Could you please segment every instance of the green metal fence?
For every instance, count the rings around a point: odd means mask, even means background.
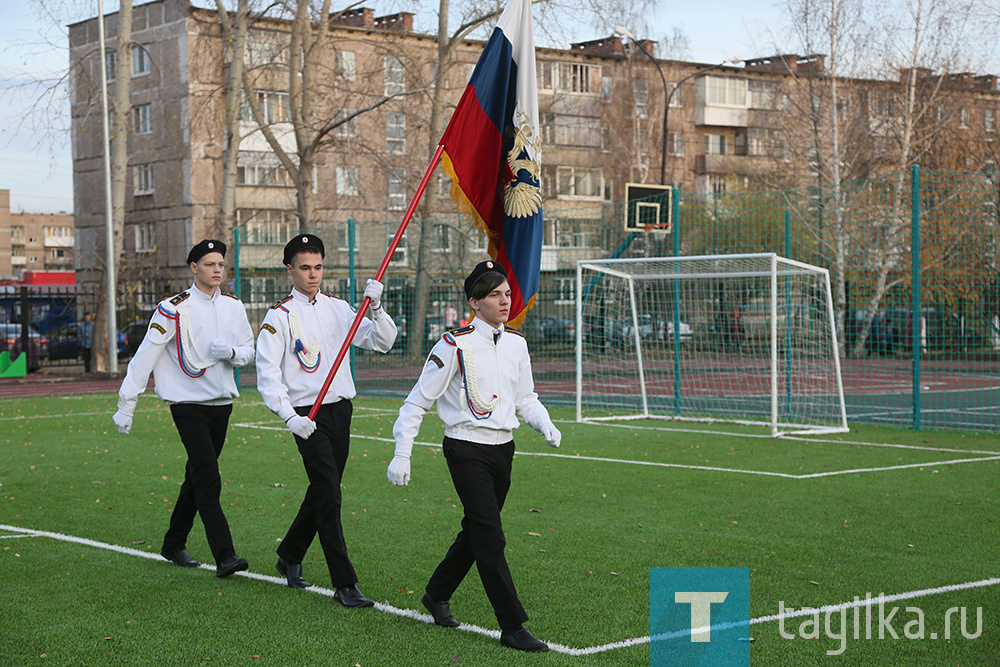
[[[675,193],[673,232],[627,233],[623,226],[623,204],[600,204],[573,210],[567,202],[548,202],[540,291],[525,325],[540,395],[550,403],[571,404],[574,398],[575,276],[578,259],[770,252],[830,269],[849,417],[852,422],[953,430],[1000,431],[1000,180],[997,173],[922,173],[915,166],[911,171],[858,182],[773,192]],[[388,356],[357,351],[354,361],[360,393],[403,397],[413,384],[426,352],[443,331],[469,317],[461,283],[468,270],[486,256],[485,239],[461,216],[413,222],[386,275],[385,306],[400,326],[399,342]],[[347,220],[311,230],[327,242],[324,288],[357,304],[365,279],[375,274],[397,222]],[[237,254],[237,288],[256,326],[271,303],[287,293],[291,283],[280,261],[284,240],[241,230]],[[416,303],[416,272],[420,261],[417,241],[421,232],[431,235],[423,260],[430,287],[427,303]],[[414,330],[421,311],[425,317],[423,332]]]

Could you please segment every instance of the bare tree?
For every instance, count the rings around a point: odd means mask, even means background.
[[[227,244],[232,244],[236,204],[236,191],[239,147],[241,139],[239,121],[239,115],[243,86],[244,59],[248,20],[248,0],[239,0],[234,20],[230,20],[229,12],[225,7],[222,0],[216,0],[216,6],[223,29],[223,38],[229,55],[225,59],[229,64],[226,89],[226,98],[222,187],[218,223],[220,240]]]

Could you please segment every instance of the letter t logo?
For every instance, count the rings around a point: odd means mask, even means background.
[[[675,603],[691,604],[691,642],[711,642],[711,621],[711,603],[723,603],[728,596],[728,592],[675,592]],[[701,629],[701,632],[695,633],[694,629]]]

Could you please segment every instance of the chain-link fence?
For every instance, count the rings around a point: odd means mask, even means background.
[[[916,168],[909,172],[853,183],[774,192],[733,192],[709,196],[678,191],[672,201],[673,231],[625,232],[625,205],[587,202],[587,208],[568,208],[580,202],[551,201],[547,206],[540,289],[524,327],[532,353],[538,391],[550,404],[574,403],[576,262],[583,259],[770,252],[830,269],[850,422],[992,432],[1000,429],[1000,184],[997,173],[922,173]],[[360,393],[402,397],[411,388],[427,351],[444,331],[469,319],[469,308],[460,285],[473,264],[486,258],[486,240],[466,218],[454,217],[412,222],[386,273],[383,303],[400,328],[397,343],[387,356],[358,350],[352,357]],[[35,365],[82,364],[75,328],[84,313],[95,310],[98,294],[33,286],[4,288],[0,323],[22,323],[21,312],[30,312],[30,328],[39,338]],[[346,220],[309,230],[325,240],[326,253],[323,289],[358,304],[365,279],[374,275],[398,223]],[[288,293],[292,282],[280,259],[289,231],[246,222],[237,231],[232,288],[245,303],[255,331],[270,305]],[[119,296],[119,358],[127,359],[137,346],[156,303],[170,294],[131,288]],[[418,300],[418,268],[425,272],[426,298]],[[692,339],[713,334],[687,322]],[[16,336],[6,330],[0,349],[13,348]],[[427,235],[422,258],[418,242],[421,232]],[[244,384],[253,380],[253,368],[243,373]],[[655,331],[657,313],[645,313]],[[738,349],[728,360],[739,363]]]

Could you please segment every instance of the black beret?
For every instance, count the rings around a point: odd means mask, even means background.
[[[318,252],[323,257],[325,257],[325,251],[323,241],[318,237],[311,234],[301,234],[292,238],[284,247],[283,261],[286,266],[291,265],[296,253],[306,250],[312,250]]]
[[[472,298],[472,294],[475,286],[483,276],[488,273],[495,272],[506,278],[507,274],[503,266],[498,262],[491,260],[479,262],[468,276],[464,283],[465,292],[468,298]]]
[[[187,264],[198,262],[201,258],[210,253],[219,252],[224,258],[227,249],[225,244],[221,241],[213,239],[206,239],[192,247],[187,257]]]

